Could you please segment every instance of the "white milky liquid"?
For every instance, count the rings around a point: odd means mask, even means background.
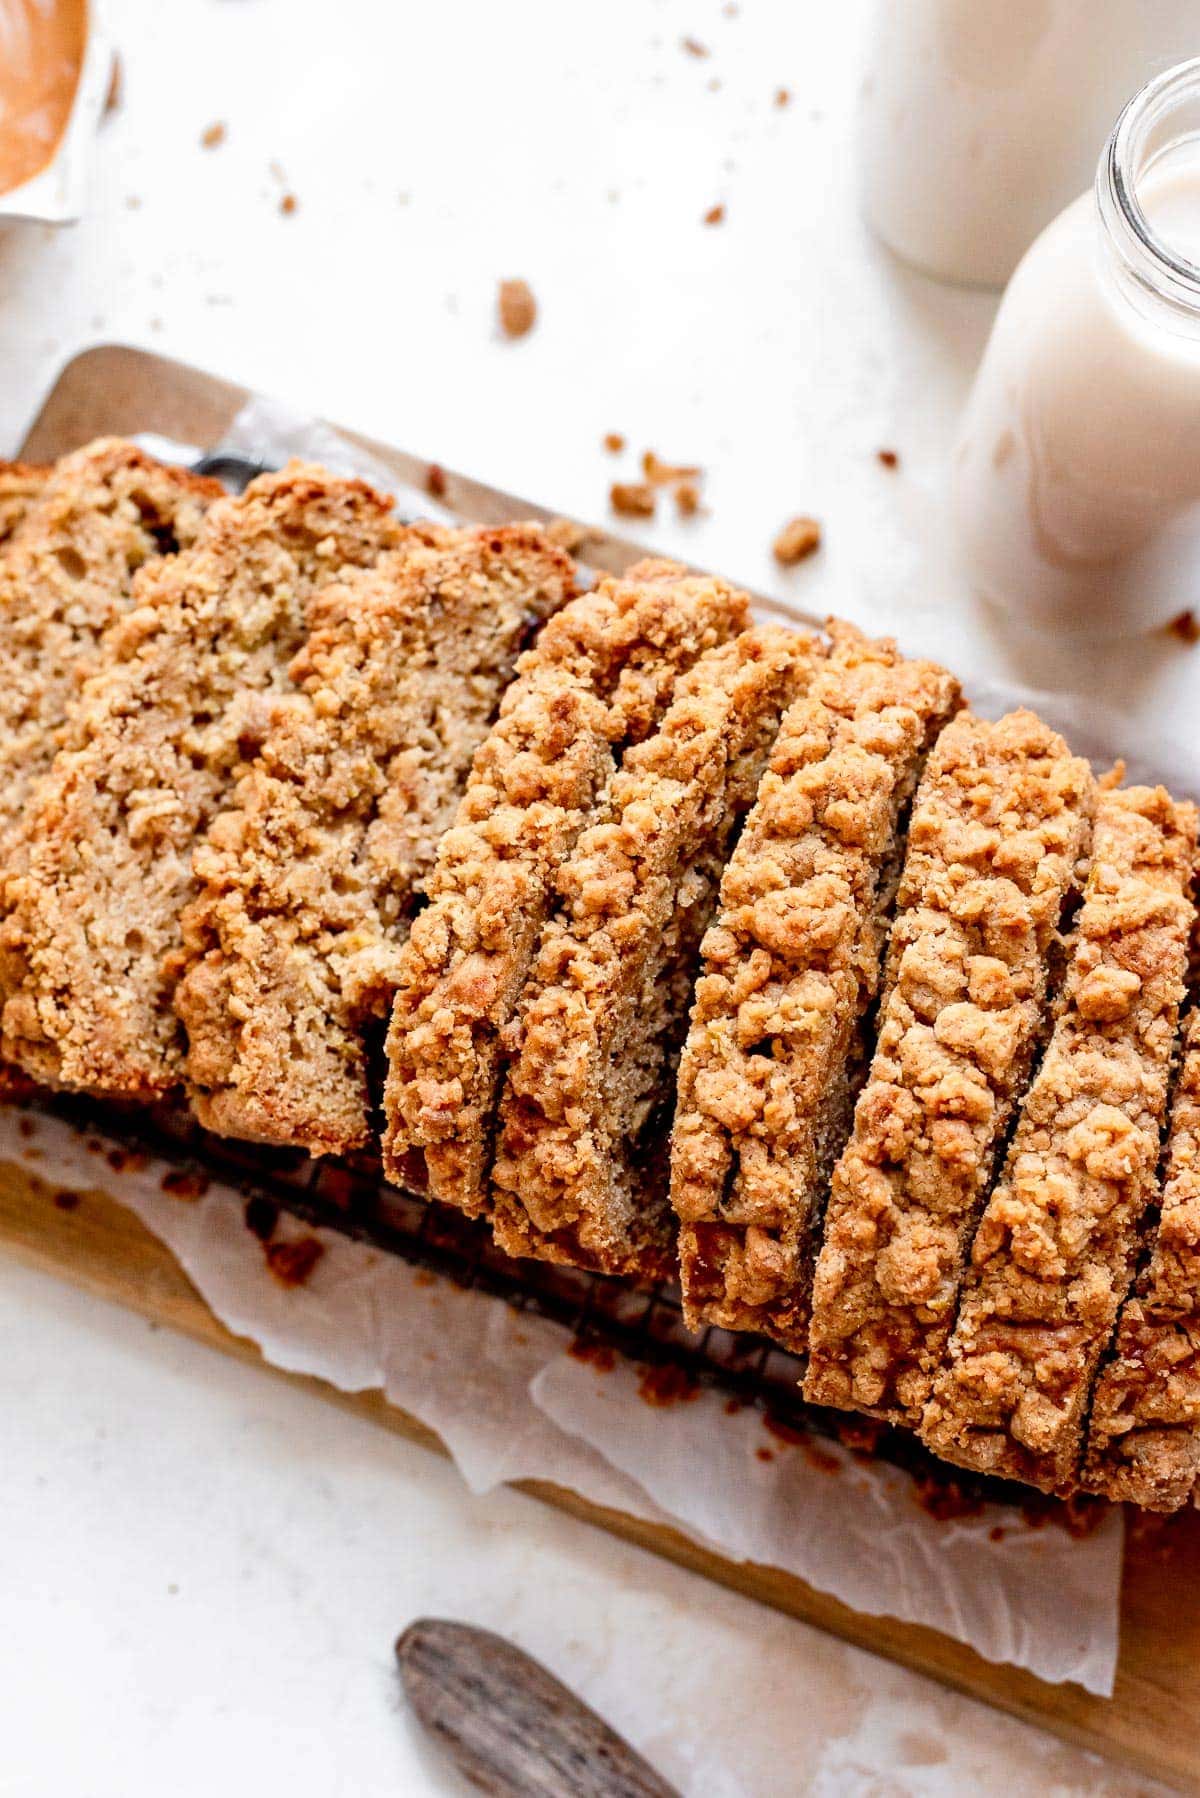
[[[1131,300],[1113,276],[1094,197],[1090,192],[1071,205],[1036,241],[1006,291],[966,414],[955,460],[953,512],[969,575],[978,593],[1013,616],[1056,631],[1114,637],[1156,627],[1189,609],[1200,613],[1200,319],[1191,333]],[[1200,142],[1193,141],[1159,158],[1137,182],[1137,197],[1153,231],[1174,255],[1200,263]]]
[[[877,0],[863,91],[861,157],[865,211],[877,234],[906,260],[947,280],[1001,287],[1035,236],[1089,183],[1108,132],[1124,104],[1151,76],[1200,50],[1200,0]]]

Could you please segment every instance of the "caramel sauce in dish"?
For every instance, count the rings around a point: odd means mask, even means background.
[[[80,79],[89,26],[87,0],[0,0],[0,193],[8,194],[41,172],[52,159],[68,123]]]

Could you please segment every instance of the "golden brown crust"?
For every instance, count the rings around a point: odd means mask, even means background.
[[[1197,816],[1194,806],[1174,803],[1160,787],[1102,792],[1095,817],[1092,859],[1054,1031],[1022,1109],[1005,1168],[979,1224],[957,1323],[920,1430],[935,1452],[960,1464],[1054,1490],[1074,1487],[1091,1382],[1132,1277],[1139,1222],[1153,1192],[1194,909],[1188,897],[1196,852]]]
[[[52,466],[9,461],[0,463],[0,544],[8,542],[17,532],[42,493],[52,473]]]
[[[495,725],[478,752],[453,827],[443,838],[425,888],[430,902],[416,919],[399,959],[398,985],[388,1044],[385,1169],[395,1182],[426,1178],[433,1196],[474,1214],[486,1208],[494,1111],[502,1068],[500,1034],[513,1016],[552,897],[554,879],[613,772],[614,752],[647,736],[669,703],[677,674],[744,624],[749,601],[724,583],[651,561],[575,600],[547,624],[534,648],[522,658]]]
[[[191,550],[150,564],[135,580],[132,605],[106,633],[98,665],[74,708],[69,735],[26,813],[20,832],[21,866],[7,882],[8,917],[0,934],[3,957],[3,1053],[36,1080],[116,1096],[147,1099],[179,1080],[182,1042],[169,1002],[179,946],[179,913],[192,892],[191,849],[261,740],[272,694],[285,686],[287,664],[304,639],[306,606],[315,590],[345,564],[371,563],[399,534],[387,499],[359,482],[338,481],[299,463],[213,505]]]
[[[100,636],[128,605],[136,572],[146,564],[195,540],[207,506],[223,492],[218,484],[161,464],[121,439],[102,439],[64,458],[50,472],[10,465],[0,473],[0,522],[13,520],[19,495],[22,513],[0,564],[0,842],[8,838],[34,783],[50,765],[70,706],[93,665]]]
[[[1200,1475],[1200,1010],[1191,1011],[1173,1100],[1160,1213],[1145,1265],[1121,1312],[1116,1334],[1094,1390],[1083,1479],[1085,1488],[1156,1511],[1174,1511],[1194,1496]]]
[[[193,1108],[202,1124],[221,1133],[305,1147],[315,1153],[345,1153],[368,1140],[368,1095],[361,1027],[367,1015],[385,1016],[416,885],[430,865],[468,769],[527,637],[573,592],[572,563],[533,525],[498,530],[412,531],[399,549],[323,588],[309,610],[310,637],[289,671],[301,692],[277,702],[259,756],[196,850],[193,869],[201,890],[182,918],[188,969],[174,1000],[189,1037],[185,1072]]]
[[[805,1348],[815,1226],[831,1165],[851,1120],[855,1033],[876,990],[894,883],[887,875],[898,849],[897,831],[930,744],[959,703],[958,684],[932,663],[904,661],[889,640],[873,642],[848,626],[833,624],[831,654],[784,718],[756,803],[722,879],[720,917],[708,934],[679,1079],[672,1143],[671,1200],[681,1221],[679,1256],[686,1319],[693,1329],[709,1323],[767,1334],[802,1353]]]
[[[493,1234],[506,1251],[651,1278],[662,1277],[673,1265],[674,1220],[665,1201],[665,1169],[655,1166],[669,1108],[664,1106],[686,1018],[700,942],[717,900],[720,876],[734,828],[751,804],[782,711],[808,679],[815,661],[812,640],[779,628],[746,632],[708,651],[681,680],[658,732],[628,753],[597,819],[582,832],[557,881],[557,897],[505,1046],[513,1056],[502,1098],[494,1180]]]
[[[835,1170],[815,1278],[806,1397],[817,1402],[916,1424],[953,1322],[963,1262],[1003,1136],[1028,1075],[1042,1023],[1050,955],[1088,838],[1096,786],[1086,763],[1070,755],[1062,739],[1025,710],[990,725],[964,713],[946,728],[930,757],[916,800],[888,956],[874,1061],[855,1113],[854,1130]]]

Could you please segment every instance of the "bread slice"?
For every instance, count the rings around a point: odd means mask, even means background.
[[[955,1330],[922,1422],[921,1436],[936,1453],[959,1464],[1056,1491],[1075,1487],[1091,1382],[1133,1275],[1140,1220],[1153,1195],[1194,912],[1189,896],[1196,856],[1197,814],[1193,805],[1174,803],[1161,787],[1104,791],[1096,811],[1091,865],[1054,1032],[1024,1103],[1000,1181],[981,1218]]]
[[[98,666],[73,709],[69,741],[41,781],[21,823],[19,872],[6,882],[9,913],[2,928],[3,1056],[41,1082],[134,1100],[160,1096],[181,1078],[183,1039],[170,1003],[181,908],[194,893],[191,850],[261,742],[273,694],[284,688],[288,663],[304,641],[306,608],[314,592],[346,564],[370,564],[399,534],[388,500],[365,485],[294,464],[211,507],[195,545],[180,555],[155,561],[138,574],[131,606],[105,636]]]
[[[52,465],[30,464],[15,461],[0,462],[0,545],[9,542],[17,533],[36,502],[40,497],[52,472]]]
[[[384,1170],[396,1184],[426,1186],[433,1197],[475,1216],[488,1209],[495,1108],[503,1065],[501,1034],[513,1016],[553,895],[555,879],[627,747],[648,736],[668,706],[678,673],[744,626],[749,600],[721,581],[689,575],[676,564],[650,560],[575,600],[547,624],[534,648],[522,658],[495,725],[478,752],[454,825],[443,838],[425,888],[430,903],[417,917],[399,959],[397,991],[388,1041]]]
[[[504,1250],[652,1280],[674,1271],[674,1221],[667,1198],[665,1148],[675,1067],[686,1024],[700,943],[717,901],[720,878],[735,828],[750,806],[783,710],[812,675],[814,642],[797,633],[776,628],[749,632],[708,651],[680,681],[659,731],[627,754],[596,820],[583,831],[559,875],[555,902],[507,1046],[513,1057],[500,1107],[500,1129],[494,1171],[493,1235]]]
[[[62,459],[47,476],[26,470],[0,478],[0,516],[12,532],[0,565],[0,842],[6,842],[33,786],[52,761],[69,708],[93,665],[101,633],[128,607],[135,575],[145,564],[193,543],[208,505],[223,494],[219,484],[158,463],[128,442],[104,438]]]
[[[1096,787],[1089,767],[1032,713],[1019,710],[992,724],[963,713],[942,734],[928,762],[915,803],[886,968],[875,1053],[848,1143],[835,1168],[815,1276],[805,1396],[811,1401],[917,1425],[953,1324],[963,1265],[1005,1136],[1042,1035],[1050,961],[1089,839]]]
[[[903,660],[890,640],[871,641],[849,626],[833,623],[831,654],[784,718],[760,792],[722,880],[720,915],[704,942],[703,966],[680,1070],[672,1142],[671,1199],[680,1220],[679,1257],[686,1322],[764,1333],[797,1352],[805,1352],[815,1239],[832,1164],[849,1131],[857,1081],[867,1065],[860,1031],[877,987],[910,801],[931,743],[960,702],[957,682],[932,663]]]
[[[355,569],[322,589],[308,611],[311,635],[289,670],[301,693],[275,705],[259,755],[196,850],[193,867],[200,891],[183,916],[183,941],[189,968],[174,997],[189,1039],[185,1070],[191,1104],[203,1126],[230,1135],[301,1146],[315,1153],[345,1153],[367,1142],[369,1102],[362,1027],[368,1016],[386,1016],[418,882],[427,870],[519,652],[538,625],[573,593],[572,563],[536,526],[496,530],[415,530],[368,569]]]
[[[1191,1010],[1172,1107],[1160,1211],[1145,1264],[1121,1312],[1115,1337],[1094,1389],[1082,1485],[1089,1490],[1154,1511],[1175,1511],[1193,1498],[1200,1480],[1200,1010]]]

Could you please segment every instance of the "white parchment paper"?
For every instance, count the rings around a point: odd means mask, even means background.
[[[977,1516],[940,1522],[921,1507],[909,1475],[822,1443],[818,1448],[780,1442],[753,1407],[731,1412],[721,1394],[707,1391],[669,1407],[650,1407],[638,1393],[638,1369],[624,1363],[607,1370],[568,1354],[567,1332],[481,1293],[459,1291],[367,1246],[285,1220],[281,1234],[315,1234],[324,1250],[305,1284],[287,1289],[270,1274],[261,1243],[244,1224],[242,1196],[217,1184],[190,1202],[164,1192],[162,1164],[114,1173],[66,1124],[38,1115],[25,1120],[0,1107],[0,1159],[19,1161],[52,1186],[104,1190],[123,1200],[174,1253],[216,1316],[279,1367],[316,1376],[345,1391],[377,1390],[439,1433],[473,1491],[521,1478],[543,1478],[638,1517],[666,1522],[731,1557],[787,1570],[860,1611],[925,1624],[956,1637],[990,1660],[1015,1663],[1050,1681],[1074,1680],[1098,1695],[1111,1693],[1118,1646],[1122,1519],[1114,1509],[1090,1535],[1075,1539],[1055,1525],[1036,1527],[1014,1509],[992,1505]],[[395,481],[330,430],[274,403],[254,400],[221,447],[275,462],[301,454],[395,490]],[[1026,699],[1100,761],[1113,759],[1092,717],[1057,696],[1019,694],[975,683],[969,696],[988,715]],[[401,495],[403,511],[436,511],[423,495]],[[1182,757],[1157,763],[1159,778],[1181,775]]]

